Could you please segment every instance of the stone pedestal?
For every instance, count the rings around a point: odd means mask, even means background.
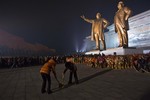
[[[87,52],[86,51],[85,55],[89,55],[100,54],[101,53],[100,50],[92,50]]]
[[[85,53],[87,55],[94,54],[92,55],[96,54],[100,54],[104,53],[106,55],[114,55],[116,52],[116,55],[122,55],[135,54],[142,54],[143,52],[143,50],[141,49],[133,48],[131,47],[127,48],[119,47],[117,48],[113,48],[102,51],[97,50],[93,50]]]

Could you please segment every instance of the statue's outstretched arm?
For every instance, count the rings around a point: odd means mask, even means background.
[[[83,14],[82,16],[79,16],[86,21],[86,22],[91,23],[94,21],[86,18],[85,17]]]

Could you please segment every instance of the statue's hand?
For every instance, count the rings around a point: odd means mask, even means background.
[[[79,17],[83,18],[81,19],[85,19],[85,16],[83,15]]]

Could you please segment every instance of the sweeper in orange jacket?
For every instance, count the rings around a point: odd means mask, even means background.
[[[62,84],[58,81],[57,76],[55,70],[56,63],[53,59],[49,59],[51,60],[47,60],[49,61],[47,62],[41,67],[40,72],[41,75],[43,80],[42,85],[41,92],[44,93],[47,91],[45,90],[47,81],[48,81],[47,93],[49,94],[52,93],[51,88],[51,81],[50,72],[52,71],[55,77],[55,78],[59,85]]]

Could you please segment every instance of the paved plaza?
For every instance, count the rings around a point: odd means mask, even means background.
[[[53,93],[51,94],[46,94],[48,93],[41,94],[41,89],[42,79],[39,72],[40,68],[40,66],[27,67],[10,69],[0,69],[0,100],[150,100],[150,73],[141,73],[137,72],[133,69],[116,70],[112,70],[107,68],[92,68],[88,66],[81,64],[77,64],[78,70],[79,84],[74,84],[70,86],[67,86],[67,85],[63,88],[58,88],[58,85],[53,75],[54,74],[51,74],[52,80],[52,89]],[[64,68],[64,64],[59,64],[56,66],[56,70],[59,80],[61,80],[61,72],[62,74]],[[65,84],[67,84],[69,73],[68,71],[65,76]]]

